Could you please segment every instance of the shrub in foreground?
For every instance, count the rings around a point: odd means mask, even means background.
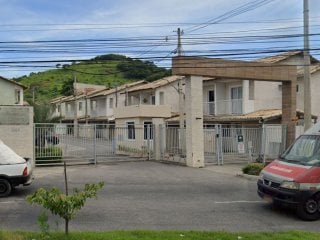
[[[265,164],[263,163],[249,163],[249,164],[242,168],[242,172],[245,174],[252,175],[259,175],[261,171],[265,166]]]

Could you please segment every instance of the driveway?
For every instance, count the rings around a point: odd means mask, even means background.
[[[245,231],[270,231],[300,229],[302,230],[319,231],[319,222],[304,222],[300,220],[289,210],[275,209],[257,197],[255,181],[251,181],[234,175],[225,171],[212,171],[208,168],[197,169],[153,162],[120,162],[115,164],[92,166],[74,166],[68,167],[68,175],[70,188],[81,187],[84,183],[104,181],[106,186],[99,192],[97,200],[91,199],[71,223],[70,230],[162,229],[174,229]],[[31,186],[24,188],[18,188],[11,197],[0,199],[0,228],[31,230],[38,230],[37,217],[41,212],[41,207],[31,206],[23,199],[40,187],[50,187],[57,186],[63,190],[63,167],[36,168],[36,180]],[[63,229],[63,222],[56,218],[50,216],[51,229]]]

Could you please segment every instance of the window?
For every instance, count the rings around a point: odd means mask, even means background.
[[[209,90],[208,93],[208,99],[207,112],[208,110],[207,114],[214,115],[215,113],[215,94],[214,90]]]
[[[135,127],[134,122],[127,122],[128,138],[128,139],[133,140],[135,139]]]
[[[242,87],[231,87],[231,114],[242,114]]]
[[[160,92],[160,105],[164,105],[164,92]]]
[[[112,109],[113,109],[113,98],[110,98],[109,101],[109,108]]]
[[[209,90],[208,93],[208,102],[214,102],[215,101],[215,97],[214,90]]]
[[[17,89],[15,91],[15,104],[19,104],[21,99],[20,98],[20,91],[21,90]]]
[[[94,110],[96,109],[97,103],[96,101],[91,101],[91,109]]]
[[[57,105],[57,112],[60,113],[61,111],[61,105]]]
[[[253,80],[249,80],[249,100],[254,100],[254,96],[255,98],[254,93],[254,84],[255,84]]]
[[[81,102],[79,102],[78,109],[80,111],[82,111],[82,107],[83,103]]]
[[[144,140],[153,139],[153,126],[151,121],[145,121],[144,124]]]
[[[154,105],[155,105],[155,95],[152,95],[151,98],[151,104]]]
[[[297,83],[296,88],[296,92],[299,92],[299,85]]]

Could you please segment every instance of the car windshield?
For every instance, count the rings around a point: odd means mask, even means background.
[[[281,155],[280,160],[288,162],[291,162],[303,165],[309,165],[313,166],[316,165],[320,166],[320,136],[316,135],[301,135],[295,142],[285,153]]]

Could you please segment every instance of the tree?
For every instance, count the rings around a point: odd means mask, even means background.
[[[27,197],[27,201],[32,204],[36,203],[37,204],[49,210],[52,214],[57,215],[65,220],[65,233],[68,234],[69,232],[69,222],[74,218],[76,214],[84,205],[87,199],[90,198],[96,197],[98,190],[104,186],[104,182],[101,182],[97,184],[86,184],[83,191],[77,190],[79,189],[74,189],[74,193],[72,195],[68,195],[61,193],[59,189],[55,188],[48,190],[41,188],[37,190],[34,194]]]
[[[60,91],[60,95],[61,94],[65,96],[69,96],[73,94],[74,92],[74,80],[72,79],[68,79],[65,81],[64,82]]]
[[[34,109],[34,122],[37,123],[54,123],[59,121],[60,119],[60,117],[52,117],[53,113],[53,106],[45,102],[40,104],[35,104],[33,105]]]
[[[155,80],[155,78],[149,78],[151,76],[155,74],[159,76],[166,76],[170,75],[170,70],[168,70],[164,68],[160,68],[153,63],[154,62],[147,61],[135,60],[128,58],[126,60],[121,62],[117,65],[117,69],[122,72],[126,78],[133,79],[146,79],[148,78],[151,80]]]
[[[60,192],[60,190],[55,187],[49,190],[43,188],[39,188],[34,194],[27,196],[27,201],[32,204],[37,204],[43,207],[51,212],[52,214],[57,215],[65,220],[65,234],[69,234],[69,223],[75,216],[77,212],[83,207],[85,203],[88,198],[96,198],[98,190],[99,190],[104,186],[104,182],[100,182],[97,184],[85,184],[84,190],[81,191],[76,188],[73,190],[73,194],[69,196],[66,166],[66,162],[64,162],[64,168],[65,190],[65,194]]]

